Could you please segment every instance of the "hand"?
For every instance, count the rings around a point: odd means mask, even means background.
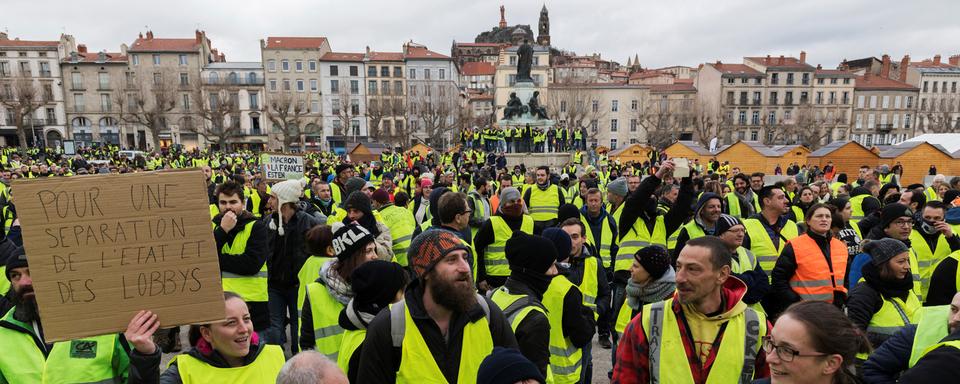
[[[955,235],[953,234],[951,226],[944,221],[936,221],[938,222],[934,222],[934,227],[942,234],[947,238],[953,237]]]
[[[491,286],[484,280],[485,281],[480,281],[478,284],[479,289],[482,291],[486,292],[491,290]]]
[[[133,346],[136,351],[144,355],[149,355],[155,353],[157,348],[151,337],[160,325],[156,315],[150,311],[141,310],[132,318],[124,334],[127,341]]]
[[[671,175],[675,167],[675,166],[672,160],[667,160],[662,163],[660,169],[657,171],[656,176],[661,179],[665,178],[667,175]]]
[[[232,211],[228,211],[222,216],[221,220],[220,225],[224,232],[229,232],[236,226],[237,222],[237,218],[236,214]]]

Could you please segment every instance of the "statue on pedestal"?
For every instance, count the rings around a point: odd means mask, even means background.
[[[522,116],[526,112],[523,104],[521,100],[517,96],[515,92],[511,92],[505,108],[504,109],[504,115],[503,119],[507,120]]]
[[[533,58],[533,48],[528,43],[527,39],[524,39],[522,45],[518,48],[517,53],[518,57],[517,62],[517,67],[516,82],[532,82],[533,80],[531,76],[531,70]]]
[[[541,119],[547,119],[547,114],[545,108],[540,106],[538,101],[539,91],[535,91],[532,96],[529,100],[527,105],[531,114],[534,118]]]

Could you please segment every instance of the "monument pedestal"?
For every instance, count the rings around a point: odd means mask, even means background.
[[[555,121],[547,119],[540,119],[532,114],[527,107],[529,101],[537,90],[536,85],[530,81],[518,81],[513,87],[512,92],[516,94],[517,98],[522,101],[527,111],[519,117],[514,117],[510,119],[502,119],[497,122],[497,126],[501,128],[516,127],[524,127],[528,125],[531,127],[545,129],[556,125]]]

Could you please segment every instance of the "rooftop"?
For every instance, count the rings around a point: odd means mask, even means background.
[[[403,54],[405,59],[428,59],[449,60],[450,57],[430,50],[426,47],[418,44],[414,44],[410,43],[404,45],[404,50]]]
[[[852,145],[857,146],[866,151],[870,152],[870,150],[862,145],[855,141],[834,141],[812,152],[808,157],[822,157],[827,155],[847,145]]]
[[[263,66],[261,62],[218,62],[216,63],[211,63],[205,66],[205,69],[232,69],[255,70],[263,70]]]
[[[327,37],[268,37],[266,41],[266,49],[318,49],[327,42]]]
[[[654,84],[646,85],[650,88],[651,92],[696,92],[697,89],[694,87],[692,83],[675,83],[673,84]]]
[[[790,69],[814,71],[814,67],[793,57],[785,57],[783,56],[775,57],[769,56],[763,57],[745,57],[745,59],[767,67],[778,69]]]
[[[193,53],[197,52],[199,41],[194,38],[190,39],[180,38],[152,38],[152,32],[146,37],[138,37],[129,48],[128,52],[188,52]]]
[[[367,57],[370,61],[390,61],[401,62],[404,60],[404,56],[402,52],[381,52],[371,51]]]
[[[4,39],[0,40],[0,47],[24,47],[22,48],[31,47],[40,47],[42,48],[51,47],[55,48],[59,46],[59,41],[35,41],[21,40],[18,38],[13,39]]]
[[[850,71],[835,69],[815,69],[815,77],[832,78],[830,77],[841,78],[851,78],[856,77],[854,73]]]
[[[348,62],[362,62],[365,55],[362,53],[356,53],[334,52],[329,52],[320,57],[320,61]]]
[[[892,90],[917,91],[918,88],[906,83],[874,75],[869,76],[857,76],[856,79],[855,90]]]
[[[461,71],[461,75],[466,76],[490,76],[494,75],[496,70],[494,64],[487,62],[467,62],[462,65]]]
[[[731,64],[715,63],[713,64],[709,64],[724,75],[734,76],[755,77],[764,77],[764,74],[744,64]]]
[[[77,63],[127,63],[127,57],[118,52],[105,52],[105,60],[100,60],[100,52],[77,52]],[[63,61],[65,63],[74,63],[72,60],[72,56],[68,55]]]

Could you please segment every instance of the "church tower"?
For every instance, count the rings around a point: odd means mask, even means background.
[[[539,20],[538,33],[537,42],[539,45],[548,46],[550,45],[549,26],[549,18],[547,9],[544,5],[540,13]]]

